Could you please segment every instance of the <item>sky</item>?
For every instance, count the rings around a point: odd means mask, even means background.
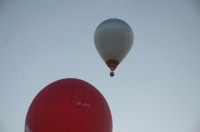
[[[111,109],[113,120],[113,132],[200,132],[200,1],[196,0],[100,0],[102,1],[92,0],[79,1],[71,0],[0,0],[0,132],[20,132],[24,131],[25,120],[28,109],[32,101],[39,91],[49,84],[57,80],[65,78],[78,78],[87,81],[98,89],[105,97]],[[133,46],[128,55],[118,67],[115,72],[115,76],[111,78],[109,75],[109,70],[99,55],[95,47],[93,38],[96,27],[103,21],[110,18],[118,18],[127,22],[133,30],[134,36],[134,41]]]

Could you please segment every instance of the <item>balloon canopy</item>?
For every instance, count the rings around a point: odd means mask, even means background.
[[[112,118],[110,110],[108,104],[103,96],[95,87],[88,83],[82,80],[70,78],[68,79],[62,79],[54,82],[50,84],[40,91],[36,96],[32,102],[30,106],[26,116],[25,127],[25,132],[112,132]]]
[[[110,69],[112,71],[114,71],[116,68],[126,56],[130,50],[133,44],[134,36],[133,38],[133,33],[131,28],[127,23],[122,20],[118,19],[109,19],[104,21],[103,21],[97,28],[94,35],[94,42],[97,50],[104,61]]]

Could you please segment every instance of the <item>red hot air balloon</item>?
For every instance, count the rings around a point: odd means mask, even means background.
[[[130,50],[133,44],[133,39],[134,39],[132,30],[130,26],[125,22],[119,19],[109,19],[104,21],[97,27],[97,28],[94,35],[94,42],[97,50],[104,61],[110,69],[111,71],[110,75],[113,76],[114,76],[114,71],[116,68],[126,56]]]
[[[31,104],[27,113],[25,124],[25,132],[112,132],[112,118],[110,110],[108,104],[103,96],[95,87],[88,83],[82,80],[70,78],[71,79],[64,79],[56,81],[50,84],[40,91],[34,99]]]

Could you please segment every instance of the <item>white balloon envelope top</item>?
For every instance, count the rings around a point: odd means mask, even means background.
[[[116,68],[126,56],[130,50],[133,44],[134,38],[133,33],[131,28],[127,23],[122,20],[114,18],[113,19],[109,19],[102,22],[96,29],[94,36],[94,42],[97,50],[104,61],[110,69],[113,72]]]

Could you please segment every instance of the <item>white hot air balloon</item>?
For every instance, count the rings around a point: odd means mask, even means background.
[[[133,44],[134,37],[133,34],[131,27],[125,22],[124,21],[119,19],[113,18],[114,19],[109,19],[102,22],[96,29],[94,36],[94,42],[97,50],[104,61],[110,69],[111,70],[110,75],[110,76],[114,76],[114,71],[116,68],[122,61],[126,56],[130,50]]]

